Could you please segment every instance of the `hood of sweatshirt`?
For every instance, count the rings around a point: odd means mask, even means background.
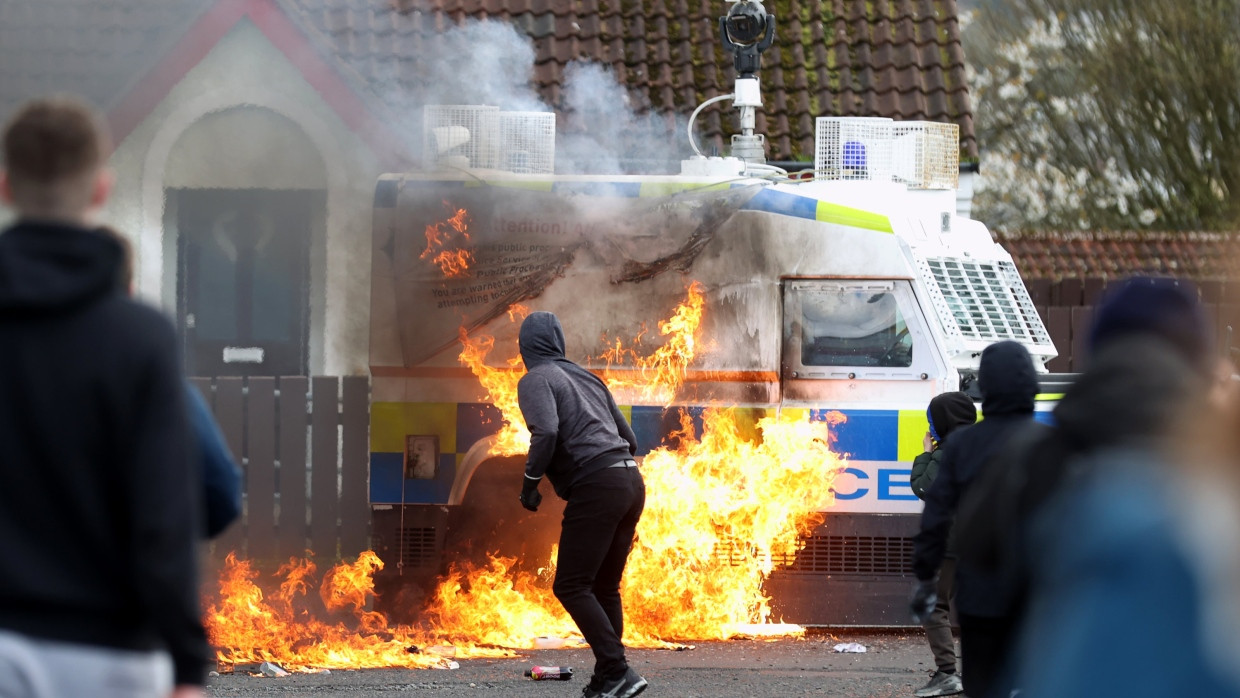
[[[527,371],[540,364],[556,361],[568,361],[565,355],[565,341],[562,327],[556,315],[550,312],[538,311],[527,316],[521,326],[519,333],[519,349]]]
[[[1078,448],[1087,449],[1109,447],[1145,448],[1168,440],[1188,410],[1198,409],[1209,387],[1193,364],[1186,360],[1180,348],[1151,335],[1135,335],[1118,340],[1090,358],[1090,365],[1067,392],[1054,411],[1055,421],[1062,433]]]
[[[1027,414],[1033,412],[1038,388],[1036,373],[1031,356],[1024,346],[1014,341],[1003,341],[988,346],[982,353],[978,375],[978,386],[983,397],[981,410],[986,417],[1013,414]]]
[[[119,244],[98,231],[53,222],[19,221],[0,236],[0,314],[51,314],[68,311],[108,294],[119,293],[119,274],[123,253]]]
[[[932,436],[936,441],[941,442],[951,433],[959,427],[975,423],[977,418],[976,406],[971,398],[963,392],[956,391],[941,394],[933,398],[929,404],[927,411],[928,420]]]

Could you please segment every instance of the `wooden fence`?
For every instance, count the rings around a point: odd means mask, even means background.
[[[1046,365],[1051,372],[1079,372],[1085,368],[1085,345],[1093,319],[1094,307],[1103,298],[1110,281],[1100,277],[1066,278],[1059,281],[1036,279],[1026,281],[1027,290],[1060,354]],[[1240,343],[1240,306],[1234,303],[1240,290],[1234,283],[1229,287],[1221,281],[1194,281],[1208,315],[1215,323],[1220,353],[1228,347]],[[1229,336],[1228,327],[1234,328],[1237,336]]]
[[[330,563],[339,558],[354,556],[369,547],[370,521],[368,473],[369,381],[366,377],[247,377],[195,378],[190,381],[203,393],[243,473],[243,515],[212,545],[212,562],[219,562],[231,550],[260,564],[281,562],[310,550],[322,562]]]

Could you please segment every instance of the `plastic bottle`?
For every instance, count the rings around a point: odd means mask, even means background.
[[[535,666],[530,669],[525,671],[525,675],[533,680],[554,680],[567,681],[572,679],[574,670],[570,667],[548,666]]]

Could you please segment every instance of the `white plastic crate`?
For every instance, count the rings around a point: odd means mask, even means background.
[[[892,129],[893,139],[892,161],[895,180],[907,184],[910,188],[931,189],[953,189],[957,187],[959,176],[959,127],[955,124],[921,121],[902,121],[893,123]]]
[[[554,112],[513,112],[505,111],[499,113],[499,157],[496,167],[510,172],[526,174],[554,174],[556,120]]]
[[[827,179],[888,182],[892,180],[892,119],[877,117],[818,117],[816,123],[815,169],[819,178]]]
[[[423,150],[425,162],[431,167],[481,168],[495,168],[498,158],[498,107],[477,105],[429,105],[424,107],[423,124]]]

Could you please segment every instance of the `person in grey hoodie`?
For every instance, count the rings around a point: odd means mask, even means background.
[[[536,511],[542,499],[538,486],[545,475],[556,493],[567,502],[563,517],[553,592],[579,628],[595,655],[594,674],[582,694],[587,698],[632,698],[645,690],[648,682],[628,666],[622,641],[624,620],[619,586],[645,501],[645,485],[636,464],[637,438],[601,379],[565,357],[565,335],[557,317],[549,312],[533,312],[524,320],[519,333],[520,351],[528,373],[518,383],[519,404],[531,436],[520,501],[529,511]]]

